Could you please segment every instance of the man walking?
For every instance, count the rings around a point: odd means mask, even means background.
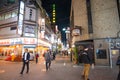
[[[27,48],[26,48],[22,58],[23,62],[23,66],[21,71],[20,74],[23,74],[23,72],[26,65],[27,69],[26,73],[30,72],[29,71],[29,65],[30,55]]]
[[[90,55],[94,54],[90,52],[93,52],[91,50],[93,49],[90,49],[86,48],[82,54],[82,62],[84,63],[84,67],[83,71],[82,76],[84,79],[85,80],[91,80],[87,77],[89,76],[89,72],[91,64],[93,65],[93,56]]]
[[[50,70],[51,62],[51,58],[50,51],[48,49],[47,52],[44,54],[46,67],[46,72],[49,68]]]

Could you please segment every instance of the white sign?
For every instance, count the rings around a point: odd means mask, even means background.
[[[72,32],[72,36],[79,36],[80,34],[80,29],[73,29]]]
[[[22,33],[23,21],[24,8],[24,2],[22,1],[20,1],[20,7],[19,14],[18,18],[19,16],[18,23],[18,27],[17,32],[20,36]]]
[[[41,20],[41,31],[45,31],[45,19],[43,17]]]

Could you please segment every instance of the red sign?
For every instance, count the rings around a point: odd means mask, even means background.
[[[23,44],[36,44],[36,42],[34,38],[29,38],[31,39],[27,38],[24,38]]]
[[[10,40],[1,40],[0,43],[0,45],[10,45]]]

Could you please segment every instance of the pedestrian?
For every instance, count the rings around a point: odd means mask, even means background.
[[[82,55],[82,61],[84,65],[84,70],[83,68],[82,76],[84,79],[85,80],[91,80],[88,78],[89,74],[90,66],[93,65],[93,60],[91,56],[91,54],[88,49],[87,47],[83,52]]]
[[[23,54],[22,58],[23,62],[22,70],[21,70],[20,74],[23,74],[23,72],[26,65],[27,69],[26,73],[30,72],[29,71],[29,66],[30,54],[28,51],[28,49],[26,48],[24,53]]]
[[[117,60],[116,65],[119,66],[119,72],[117,78],[117,80],[120,80],[120,56],[118,56]]]
[[[46,72],[49,68],[50,70],[51,62],[51,58],[50,51],[48,49],[44,54],[45,61],[46,67]]]
[[[36,64],[38,63],[39,54],[35,51],[35,52]]]
[[[56,52],[54,50],[53,55],[53,60],[55,60],[56,56]]]

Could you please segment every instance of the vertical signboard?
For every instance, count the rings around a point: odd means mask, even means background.
[[[41,20],[41,31],[44,32],[45,30],[45,19],[43,17]]]
[[[23,1],[20,0],[19,4],[19,8],[18,21],[18,27],[17,32],[19,35],[23,35],[22,34],[23,21],[24,9],[25,6]]]

